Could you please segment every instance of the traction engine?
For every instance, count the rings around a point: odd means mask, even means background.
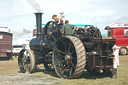
[[[24,49],[19,53],[18,62],[19,68],[21,72],[26,73],[24,72],[29,72],[31,73],[35,71],[37,65],[40,64],[44,64],[44,66],[47,71],[51,71],[55,70],[56,74],[61,78],[69,79],[70,78],[77,78],[82,74],[85,69],[90,73],[95,74],[111,74],[111,71],[113,67],[113,58],[112,51],[113,53],[112,46],[115,44],[116,40],[114,39],[102,39],[101,33],[97,27],[91,26],[88,28],[78,28],[80,29],[74,31],[72,35],[68,35],[64,36],[61,35],[61,29],[59,25],[55,22],[53,21],[49,21],[42,30],[42,13],[35,13],[36,16],[37,30],[36,38],[33,38],[30,42],[30,49]]]

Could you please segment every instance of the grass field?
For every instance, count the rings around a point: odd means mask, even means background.
[[[44,69],[42,64],[37,67],[40,69],[35,70],[37,71],[30,75],[33,75],[45,77],[55,79],[60,81],[60,83],[56,85],[128,85],[128,55],[125,56],[120,56],[120,66],[118,68],[118,75],[117,79],[115,79],[108,77],[102,76],[98,76],[92,75],[85,71],[84,72],[78,79],[62,79],[58,78],[58,77],[55,72],[48,72]],[[0,75],[16,74],[19,74],[19,71],[17,62],[17,58],[14,58],[14,60],[6,61],[0,61]]]

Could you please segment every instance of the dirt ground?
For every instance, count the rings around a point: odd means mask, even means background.
[[[0,85],[45,85],[58,84],[59,82],[59,80],[52,78],[48,77],[47,78],[45,74],[40,75],[42,74],[41,73],[45,71],[48,72],[45,70],[44,69],[42,64],[38,66],[39,70],[38,68],[35,73],[31,74],[25,73],[20,73],[18,66],[17,58],[14,57],[14,60],[4,60],[0,61]],[[37,75],[36,73],[37,71]],[[38,73],[39,71],[39,75]]]
[[[38,68],[34,73],[30,74],[25,73],[24,75],[24,73],[20,73],[19,69],[18,68],[17,58],[14,57],[14,60],[4,61],[0,61],[0,85],[128,85],[128,55],[124,56],[120,56],[120,65],[118,69],[118,77],[117,79],[113,79],[109,77],[101,76],[95,76],[90,74],[86,71],[79,77],[81,78],[75,79],[62,79],[58,78],[58,77],[55,72],[49,72],[44,69],[42,64],[37,66],[39,67]]]
[[[44,85],[57,84],[58,82],[58,80],[53,79],[39,76],[34,76],[30,74],[22,74],[14,75],[16,74],[11,74],[9,75],[1,75],[0,78],[0,85]]]

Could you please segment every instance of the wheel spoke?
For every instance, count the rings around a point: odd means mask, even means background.
[[[26,52],[26,56],[28,59],[29,54],[30,53]]]
[[[24,67],[25,70],[27,67],[26,63],[23,67]]]
[[[26,57],[26,55],[24,53],[22,58],[25,59]]]
[[[68,47],[68,52],[70,52],[71,45],[71,41],[70,40],[69,49]]]
[[[72,57],[71,59],[78,59],[73,57]]]
[[[60,60],[62,61],[58,61],[58,64],[65,62],[67,60]]]
[[[70,68],[69,76],[73,75],[72,74],[73,67]]]
[[[60,67],[64,67],[63,64],[65,64],[65,60],[60,60],[62,61],[59,61],[55,64]]]
[[[72,54],[77,50],[75,49],[70,53]]]
[[[30,67],[30,64],[25,64],[25,66],[24,66],[26,71],[29,71]]]
[[[65,47],[68,51],[68,48],[66,44],[64,43],[63,39],[61,40],[64,46],[64,49]]]
[[[51,35],[54,40],[55,42],[56,40],[56,39],[51,33]]]
[[[56,48],[56,49],[58,52],[63,54],[66,55],[66,53]]]
[[[75,66],[71,60],[70,62],[72,66],[72,67],[76,67]]]
[[[22,65],[25,66],[25,63],[23,61]]]
[[[67,66],[62,70],[62,74],[64,74],[65,70],[66,72]]]

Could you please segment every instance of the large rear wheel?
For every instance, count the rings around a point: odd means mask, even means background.
[[[86,62],[86,55],[84,46],[80,40],[80,39],[77,38],[73,36],[64,36],[66,37],[61,37],[56,43],[53,49],[53,63],[55,71],[59,77],[67,79],[72,78],[77,78],[81,75],[85,68]]]

